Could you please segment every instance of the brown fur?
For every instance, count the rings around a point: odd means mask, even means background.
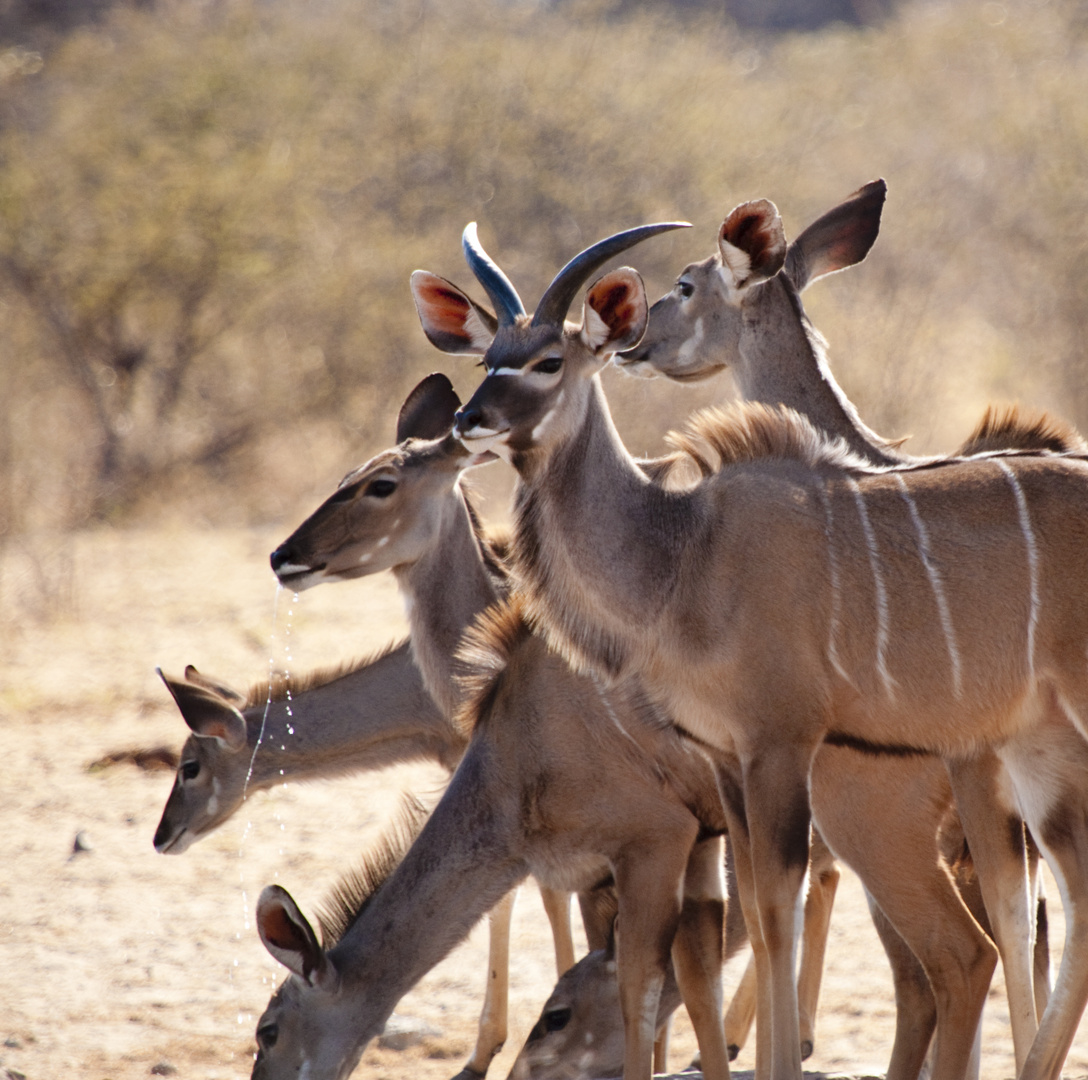
[[[274,672],[269,679],[258,681],[250,687],[240,708],[241,712],[270,702],[278,703],[300,694],[324,686],[373,664],[393,652],[402,645],[402,641],[393,641],[369,656],[310,671],[300,676],[280,671]]]
[[[1037,451],[1050,451],[1056,453],[1082,453],[1088,450],[1088,443],[1071,425],[1045,412],[1032,410],[1026,411],[1015,404],[1006,406],[988,405],[978,424],[959,451],[959,456],[969,456],[981,453],[1006,450]]]
[[[340,942],[346,933],[362,914],[399,865],[424,824],[429,812],[413,796],[406,796],[400,813],[393,824],[357,865],[340,879],[323,902],[316,914],[321,933],[323,947],[327,949]]]
[[[668,441],[707,477],[727,466],[762,459],[792,459],[814,468],[825,464],[837,467],[864,469],[866,464],[848,449],[841,440],[828,438],[795,410],[748,402],[736,404],[728,408],[712,407],[699,411],[689,420],[685,430],[668,434]]]
[[[486,712],[515,648],[532,633],[525,616],[523,601],[516,594],[487,608],[465,632],[456,658],[461,668],[457,678],[463,693],[463,704],[454,719],[455,727],[468,739]]]

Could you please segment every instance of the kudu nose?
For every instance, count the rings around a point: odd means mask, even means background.
[[[281,568],[294,562],[292,549],[287,543],[277,548],[271,553],[270,560],[272,570],[278,575]]]
[[[460,408],[455,415],[454,433],[459,436],[481,424],[482,418],[482,410],[471,403]]]

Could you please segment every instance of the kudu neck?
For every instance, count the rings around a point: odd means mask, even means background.
[[[429,760],[452,770],[463,752],[464,740],[434,704],[406,642],[336,679],[267,704],[259,703],[245,710],[248,744],[243,754],[253,769],[247,787],[261,790],[287,780],[326,777],[332,772],[382,767],[403,762]]]
[[[656,619],[672,584],[677,552],[683,548],[687,519],[679,506],[690,497],[653,485],[625,448],[611,417],[599,377],[594,377],[579,431],[552,454],[546,465],[523,473],[516,503],[518,537],[515,549],[519,573],[532,609],[554,646],[569,645],[592,667],[613,670],[612,660],[601,658],[622,635],[618,624]]]
[[[464,495],[458,483],[443,500],[434,542],[420,559],[393,569],[406,605],[411,632],[412,649],[427,688],[445,716],[451,717],[457,709],[459,697],[455,682],[455,655],[464,631],[479,614],[499,598],[499,588],[484,560]]]
[[[781,405],[794,409],[831,436],[843,439],[856,454],[877,465],[896,464],[911,459],[867,427],[861,420],[855,407],[835,379],[828,365],[822,339],[811,324],[792,285],[778,275],[745,302],[743,333],[734,378],[741,398],[770,406]]]

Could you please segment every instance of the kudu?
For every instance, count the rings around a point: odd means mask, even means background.
[[[700,821],[721,814],[718,790],[700,754],[660,730],[665,721],[655,710],[647,716],[640,692],[628,685],[607,695],[592,679],[576,676],[513,616],[491,619],[501,642],[482,649],[484,674],[498,672],[501,697],[486,706],[490,723],[477,728],[472,745],[495,769],[477,795],[482,805],[492,799],[495,816],[514,804],[528,820],[515,848],[539,875],[560,874],[563,884],[605,855],[616,870],[622,906],[625,883],[637,872],[640,885],[626,892],[634,902],[621,921],[621,960],[629,958],[640,937],[660,943],[670,937],[670,868],[697,826],[689,811],[679,815],[676,791],[662,792],[662,777],[685,776],[679,805],[697,804]],[[927,814],[917,809],[918,791],[935,786],[923,773],[940,767],[934,760],[898,764],[891,779],[853,750],[826,748],[817,759],[818,823],[831,834],[893,917],[929,898],[925,931],[929,947],[946,968],[943,986],[952,1002],[968,1002],[964,1038],[969,1045],[977,1018],[969,1009],[984,996],[993,966],[992,952],[959,901],[935,855],[936,817],[948,802],[932,799]],[[289,568],[288,585],[357,576],[380,558],[395,566],[400,551],[418,551],[419,537],[430,534],[441,551],[437,522],[456,522],[470,537],[473,523],[465,511],[453,512],[462,497],[454,473],[472,460],[452,437],[430,441],[409,439],[348,476],[339,490],[278,550],[276,562]],[[907,1002],[895,1057],[901,1078],[916,1075],[920,1059],[908,1034],[931,1018],[912,1016]],[[441,597],[411,593],[416,636],[447,602]],[[626,1010],[642,1023],[640,1056],[656,1024],[651,1002],[640,990]],[[913,812],[899,826],[888,790],[906,784]],[[889,827],[886,843],[864,847],[855,835],[859,819],[866,822],[865,834]],[[493,869],[483,849],[476,870],[484,883]],[[596,1071],[609,1063],[588,1054],[583,1066]],[[434,873],[465,873],[465,864],[455,862]],[[500,730],[511,742],[492,746]],[[857,790],[848,798],[834,794],[849,786]],[[703,1013],[719,1026],[712,1006]],[[647,756],[630,756],[642,743]],[[402,934],[419,933],[406,922]],[[419,475],[433,470],[441,480]],[[427,503],[452,503],[444,510]],[[458,564],[444,560],[447,573]],[[651,933],[655,918],[664,925]]]
[[[488,374],[458,418],[457,432],[475,454],[488,450],[509,458],[519,474],[514,555],[531,618],[574,663],[611,679],[635,673],[689,734],[715,755],[739,755],[742,780],[730,826],[739,865],[752,870],[753,918],[766,953],[759,985],[769,987],[772,1078],[800,1076],[797,1007],[793,976],[797,906],[807,862],[810,768],[820,741],[932,751],[947,759],[966,759],[985,747],[998,747],[1025,818],[1061,880],[1071,928],[1056,986],[1024,1065],[1024,1077],[1056,1076],[1088,996],[1085,873],[1077,858],[1085,822],[1082,778],[1088,682],[1083,671],[1088,612],[1074,584],[1087,569],[1078,539],[1088,525],[1088,467],[1073,455],[1007,454],[880,470],[866,464],[793,413],[752,406],[731,416],[705,416],[678,444],[703,479],[676,491],[651,482],[624,449],[609,415],[597,373],[613,354],[638,344],[649,310],[640,277],[630,268],[611,272],[588,288],[581,327],[565,325],[565,315],[582,284],[611,257],[663,227],[653,226],[617,235],[585,251],[558,274],[530,319],[508,281],[466,230],[466,252],[500,314],[495,335],[480,334],[478,308],[454,286],[432,291],[423,318],[445,350],[481,355]],[[786,251],[754,228],[727,271],[734,290],[793,288],[780,274]],[[995,567],[1010,579],[1008,590],[993,589]]]
[[[810,326],[799,296],[811,283],[864,260],[877,236],[887,186],[880,180],[869,183],[807,227],[796,240],[787,245],[781,219],[773,203],[763,199],[738,205],[722,222],[713,255],[683,268],[672,290],[651,306],[646,333],[634,348],[616,356],[615,363],[630,374],[661,374],[682,383],[701,380],[729,368],[738,392],[744,400],[792,407],[829,435],[842,439],[856,454],[875,465],[920,464],[921,460],[868,429],[830,371],[819,334]],[[1017,902],[1026,861],[1037,889],[1037,851],[1032,844],[1026,853],[1018,841],[989,844],[990,833],[974,829],[982,884],[1005,969],[1017,1065],[1022,1066],[1049,994],[1049,957],[1045,933],[1036,939],[1032,958],[1031,909]],[[1012,410],[1002,415],[990,409],[960,455],[991,449],[1080,450],[1086,446],[1079,436],[1042,416],[1022,419]],[[753,288],[739,287],[730,267],[758,254],[758,244],[786,251],[778,281]],[[951,764],[953,783],[966,799],[986,798],[988,775],[1001,772],[992,752],[983,751],[974,760]],[[999,805],[978,804],[975,816],[983,820],[1002,816]],[[1038,897],[1036,923],[1045,927],[1045,898]]]

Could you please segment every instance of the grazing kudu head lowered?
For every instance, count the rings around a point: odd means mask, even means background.
[[[705,478],[680,492],[650,484],[618,439],[595,373],[638,320],[617,319],[600,335],[588,313],[581,330],[559,330],[545,354],[526,319],[483,352],[487,377],[460,414],[457,429],[468,444],[507,454],[521,475],[515,553],[533,619],[574,661],[614,677],[636,671],[682,726],[720,754],[735,748],[740,757],[760,924],[769,953],[774,1080],[798,1076],[797,1008],[792,986],[794,930],[807,849],[809,771],[816,748],[825,736],[844,744],[931,750],[951,758],[999,745],[1006,756],[1029,753],[1007,741],[1015,735],[1055,749],[1068,730],[1064,714],[1088,731],[1088,678],[1083,659],[1088,639],[1088,555],[1079,539],[1088,528],[1088,471],[1082,459],[1052,454],[991,455],[892,470],[872,469],[794,414],[754,408],[702,419],[680,443]],[[1084,810],[1074,785],[1050,786],[1028,768],[1011,768],[1029,821],[1044,847],[1063,841],[1053,815],[1068,823]],[[1069,1032],[1069,1012],[1083,1009],[1088,983],[1079,982],[1052,1022],[1049,1008],[1027,1065],[1053,1075],[1056,1038]],[[624,289],[625,312],[646,302],[634,279]],[[445,323],[447,346],[454,305],[437,303],[433,315]],[[1086,874],[1071,860],[1067,886],[1082,892]],[[457,350],[480,353],[480,341],[464,331]],[[1010,587],[992,588],[997,566]],[[606,342],[599,354],[588,349],[583,339]],[[543,360],[552,374],[534,372]]]

